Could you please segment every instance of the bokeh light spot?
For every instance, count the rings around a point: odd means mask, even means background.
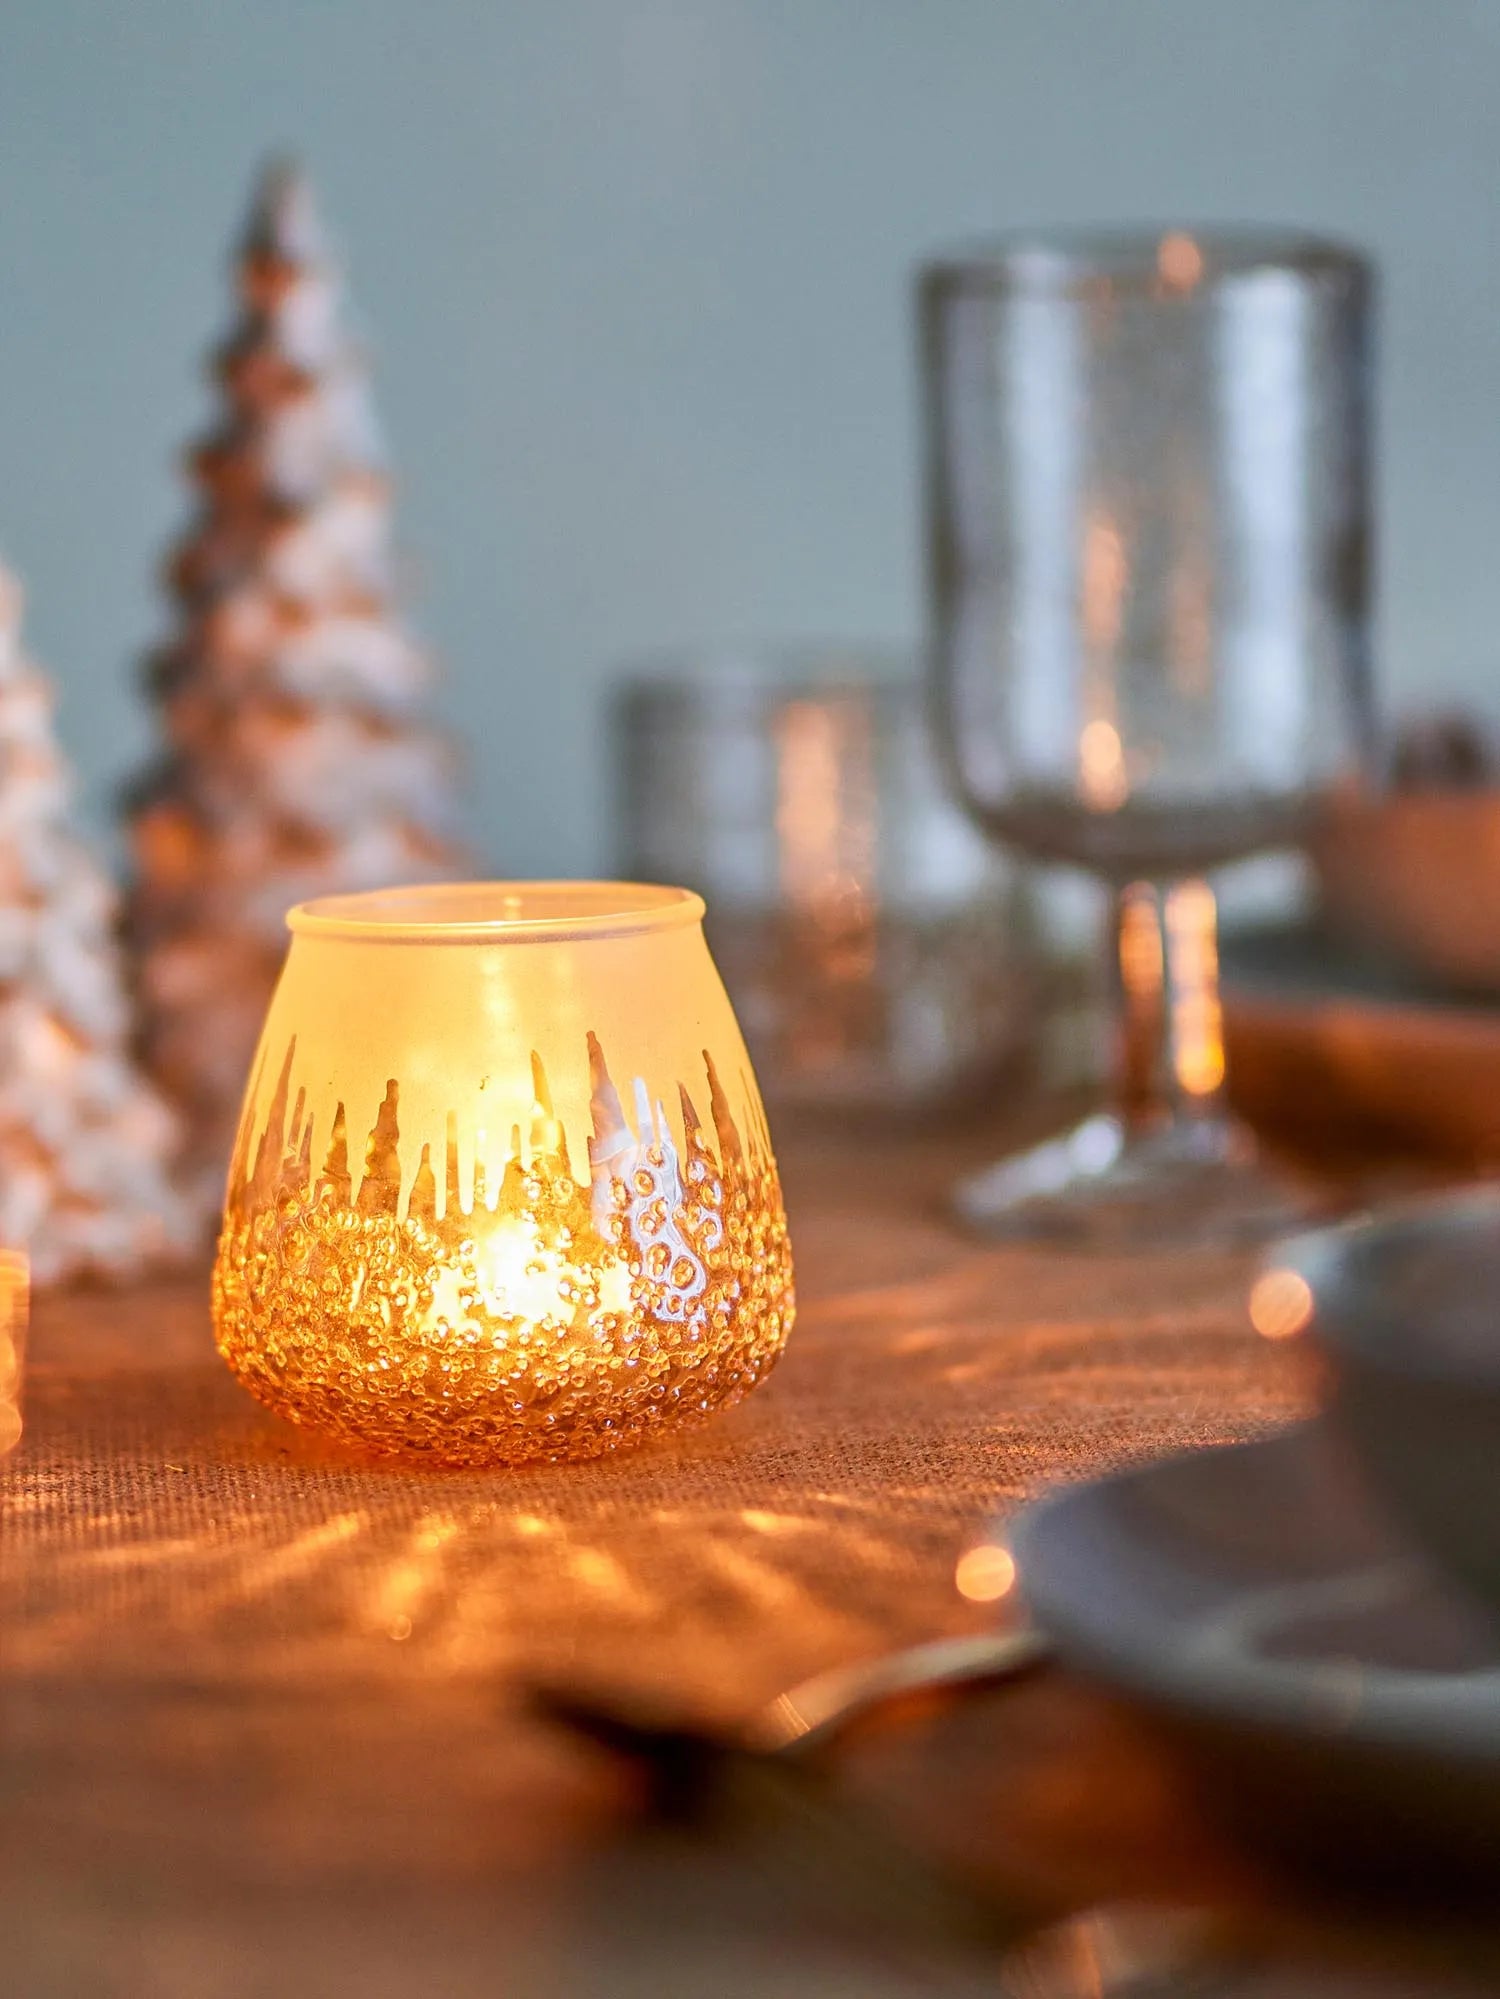
[[[1014,1557],[1004,1548],[987,1544],[968,1549],[959,1560],[956,1569],[956,1582],[960,1593],[971,1602],[984,1603],[997,1601],[1007,1595],[1015,1584],[1017,1572]]]
[[[1258,1277],[1252,1287],[1248,1302],[1249,1316],[1256,1331],[1265,1339],[1280,1340],[1296,1336],[1304,1330],[1313,1316],[1314,1302],[1311,1288],[1300,1274],[1288,1268],[1274,1268]]]

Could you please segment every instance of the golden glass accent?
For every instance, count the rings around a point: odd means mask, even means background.
[[[776,1362],[793,1321],[794,1298],[785,1213],[763,1111],[733,1013],[701,934],[702,901],[685,890],[622,884],[449,884],[322,899],[291,911],[292,946],[268,1015],[231,1165],[213,1289],[215,1336],[228,1365],[251,1392],[279,1414],[366,1448],[455,1465],[589,1458],[705,1416],[745,1395]]]
[[[24,1253],[0,1250],[0,1459],[18,1443],[22,1432],[22,1391],[29,1312],[29,1263]]]

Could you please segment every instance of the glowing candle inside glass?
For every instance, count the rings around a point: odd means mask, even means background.
[[[231,1168],[213,1290],[219,1349],[245,1386],[280,1414],[366,1447],[457,1463],[512,1463],[590,1456],[708,1414],[745,1394],[775,1363],[792,1322],[794,1302],[785,1217],[764,1115],[732,1012],[701,935],[702,902],[682,890],[611,884],[461,884],[328,899],[291,912],[292,948],[269,1014]]]
[[[29,1305],[29,1265],[23,1253],[0,1250],[0,1459],[18,1443],[22,1429],[22,1390]]]

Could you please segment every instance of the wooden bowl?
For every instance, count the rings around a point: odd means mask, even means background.
[[[1387,955],[1449,986],[1477,992],[1500,993],[1500,789],[1369,796],[1341,801],[1327,816],[1312,842],[1328,926],[1348,941]]]

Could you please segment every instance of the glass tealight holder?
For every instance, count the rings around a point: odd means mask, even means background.
[[[813,1120],[846,1115],[946,1116],[988,1099],[1033,1043],[1037,997],[1029,895],[1010,859],[988,844],[945,793],[914,661],[899,651],[863,645],[717,652],[640,663],[618,687],[614,715],[621,870],[687,882],[709,900],[708,932],[773,1109]]]
[[[516,1464],[586,1458],[695,1422],[745,1395],[776,1362],[792,1323],[795,1297],[784,1209],[764,1114],[735,1018],[702,936],[703,902],[683,889],[612,883],[492,883],[431,886],[321,899],[290,912],[291,948],[268,1015],[230,1169],[213,1289],[216,1341],[238,1379],[276,1413],[361,1448],[447,1464]]]

